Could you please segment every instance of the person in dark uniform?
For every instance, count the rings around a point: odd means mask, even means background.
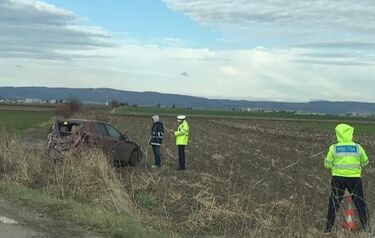
[[[164,135],[164,128],[163,124],[160,120],[160,117],[157,115],[153,115],[152,120],[153,124],[152,125],[150,139],[149,144],[153,145],[152,146],[155,162],[152,168],[156,168],[161,166],[161,146]]]

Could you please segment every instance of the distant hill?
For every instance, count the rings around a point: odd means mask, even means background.
[[[280,110],[295,111],[311,113],[342,114],[357,112],[364,114],[368,113],[371,114],[375,113],[375,103],[351,102],[340,102],[318,101],[303,103],[277,102],[267,101],[228,100],[224,99],[212,99],[182,95],[170,94],[165,94],[154,92],[138,92],[126,91],[104,88],[89,88],[85,89],[67,88],[28,87],[0,87],[0,98],[19,99],[32,98],[45,100],[52,99],[62,100],[72,98],[76,98],[85,103],[104,103],[108,101],[115,100],[122,102],[126,102],[130,104],[137,104],[143,106],[152,106],[158,104],[165,106],[172,106],[174,103],[176,107],[186,107],[210,109],[252,108],[257,108],[267,110]]]

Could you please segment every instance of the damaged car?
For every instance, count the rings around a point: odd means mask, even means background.
[[[135,166],[141,161],[142,157],[141,147],[136,143],[132,141],[123,133],[109,123],[105,122],[90,120],[74,119],[62,120],[58,119],[53,124],[47,137],[47,152],[50,157],[57,159],[67,153],[79,154],[81,151],[93,148],[101,149],[105,153],[115,166],[121,167],[126,165]]]

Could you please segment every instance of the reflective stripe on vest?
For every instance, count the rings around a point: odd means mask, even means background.
[[[359,146],[357,145],[335,145],[334,150],[334,156],[337,157],[342,157],[349,156],[360,157]]]
[[[360,169],[362,168],[360,164],[334,164],[333,167],[339,169]]]

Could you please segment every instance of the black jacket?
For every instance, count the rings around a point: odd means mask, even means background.
[[[162,123],[160,122],[154,122],[151,129],[151,135],[150,144],[153,145],[161,145],[164,135],[164,128]]]

